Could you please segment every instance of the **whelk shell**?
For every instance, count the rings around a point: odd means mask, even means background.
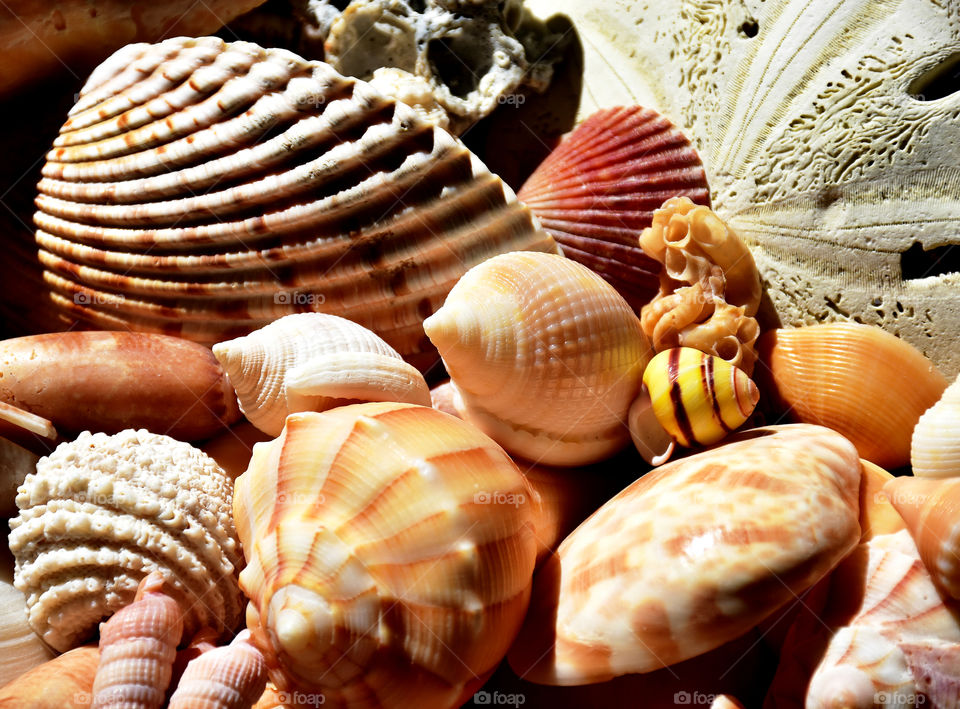
[[[773,406],[787,413],[791,420],[827,426],[841,433],[855,444],[862,457],[884,468],[895,468],[909,464],[912,432],[920,416],[940,398],[947,384],[934,365],[913,346],[878,327],[852,323],[834,323],[768,331],[757,341],[762,365],[758,371],[758,385],[765,396],[771,396]]]
[[[913,474],[919,477],[936,478],[960,476],[960,374],[944,392],[940,400],[924,413],[917,422],[911,438],[911,463]]]
[[[499,255],[471,269],[452,290],[442,308],[423,322],[424,330],[437,347],[456,390],[455,406],[464,418],[480,428],[510,452],[547,465],[581,465],[607,458],[630,442],[626,421],[629,407],[639,390],[641,374],[650,356],[649,345],[631,308],[607,282],[581,264],[552,254],[516,253]]]
[[[651,224],[655,210],[671,197],[686,196],[698,204],[709,205],[709,191],[704,170],[697,153],[682,132],[655,111],[638,105],[600,110],[587,118],[555,148],[530,176],[518,192],[518,198],[530,207],[543,226],[562,246],[565,255],[591,268],[616,288],[637,312],[657,294],[660,265],[640,248],[637,242],[637,234]]]
[[[322,62],[309,62],[287,51],[207,37],[173,39],[113,55],[92,74],[48,155],[37,197],[36,237],[52,297],[70,316],[99,326],[175,334],[209,344],[236,337],[292,312],[321,311],[344,316],[374,330],[406,357],[425,367],[436,359],[422,334],[421,320],[436,309],[458,278],[471,266],[495,254],[518,249],[557,251],[552,238],[538,227],[529,210],[454,137],[422,120],[411,108],[386,98],[363,82],[344,77]]]
[[[267,661],[270,677],[281,692],[322,693],[325,703],[338,706],[459,706],[462,689],[499,663],[520,626],[527,607],[536,553],[533,492],[505,452],[469,424],[430,408],[398,403],[363,403],[325,411],[291,414],[279,439],[256,445],[249,469],[235,482],[234,517],[248,563],[239,580],[248,598],[247,625]]]
[[[266,682],[266,667],[261,653],[249,641],[250,632],[244,630],[227,646],[214,648],[192,661],[183,674],[169,702],[168,709],[249,709],[263,693]]]
[[[430,405],[429,388],[419,371],[405,362],[397,352],[371,331],[344,318],[320,313],[300,313],[286,316],[246,336],[214,345],[213,352],[229,376],[245,417],[270,436],[280,435],[287,414],[303,411],[321,411],[341,405],[361,401],[392,401]]]
[[[736,440],[655,469],[617,495],[574,531],[537,575],[530,614],[508,658],[515,672],[535,682],[564,685],[600,682],[622,674],[651,671],[696,656],[741,635],[818,580],[856,546],[860,536],[857,514],[860,463],[853,446],[840,435],[818,426],[790,425],[755,429],[736,434]]]

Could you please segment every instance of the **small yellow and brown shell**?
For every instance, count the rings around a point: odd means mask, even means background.
[[[392,401],[430,405],[429,388],[420,372],[402,359],[399,353],[366,327],[337,316],[319,313],[301,313],[286,316],[248,335],[215,345],[212,351],[229,376],[246,419],[271,436],[280,435],[287,414],[303,411],[321,411],[341,405],[363,401]]]
[[[914,476],[930,478],[960,477],[960,375],[952,384],[947,387],[939,401],[924,413],[917,422],[911,438],[911,463]]]
[[[233,481],[213,460],[188,444],[142,430],[126,430],[114,435],[84,433],[38,461],[36,473],[27,476],[15,501],[21,513],[10,520],[9,546],[16,560],[15,584],[26,596],[30,626],[51,646],[63,652],[93,636],[100,621],[132,602],[139,581],[153,571],[160,571],[169,584],[168,592],[182,602],[188,634],[208,624],[222,633],[238,625],[243,603],[237,580],[243,560],[231,515]]]
[[[313,699],[322,694],[325,704],[344,707],[459,706],[464,687],[495,667],[515,637],[527,607],[536,552],[533,491],[505,452],[471,425],[430,408],[398,403],[363,403],[325,411],[291,414],[279,438],[256,446],[248,470],[236,481],[235,521],[248,563],[239,580],[248,599],[247,622],[255,643],[264,653],[271,679],[280,691]]]
[[[470,270],[452,290],[441,309],[424,321],[424,330],[440,352],[455,389],[455,406],[464,418],[484,431],[511,453],[542,464],[570,466],[587,464],[611,456],[630,442],[626,414],[640,387],[640,378],[651,353],[635,313],[613,287],[583,265],[556,255],[519,252],[494,257]]]
[[[622,674],[651,671],[691,658],[741,635],[828,573],[858,543],[860,532],[857,516],[860,463],[853,446],[840,435],[818,426],[790,425],[754,429],[736,434],[733,441],[653,470],[625,489],[578,527],[537,574],[530,614],[508,658],[515,672],[536,682],[561,685],[600,682]]]
[[[941,398],[947,383],[936,367],[913,346],[880,328],[856,323],[834,323],[768,331],[757,342],[762,367],[758,368],[758,385],[774,408],[785,413],[791,421],[818,424],[834,429],[854,443],[862,457],[884,468],[891,469],[910,463],[911,435],[921,415]]]

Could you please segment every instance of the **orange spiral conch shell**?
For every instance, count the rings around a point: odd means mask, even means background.
[[[960,476],[960,375],[943,393],[942,398],[922,415],[914,428],[911,441],[911,464],[913,472],[917,477],[938,478]]]
[[[248,564],[239,581],[248,598],[247,623],[256,645],[264,652],[271,680],[282,693],[344,707],[456,706],[464,687],[500,662],[520,626],[527,607],[537,547],[534,535],[534,493],[503,449],[467,423],[431,408],[399,403],[363,403],[316,413],[292,413],[278,439],[256,445],[248,470],[235,482],[234,515]]]
[[[249,642],[250,632],[244,630],[227,646],[218,647],[202,654],[188,664],[168,705],[168,709],[248,709],[263,693],[266,683],[266,667],[262,654]]]
[[[768,331],[757,341],[762,367],[758,367],[758,385],[775,407],[786,412],[792,421],[818,424],[834,429],[853,442],[862,457],[884,468],[891,469],[906,465],[910,462],[911,435],[918,420],[942,395],[947,383],[936,367],[913,346],[879,328],[855,323],[834,323]]]
[[[476,425],[511,453],[543,464],[570,466],[588,464],[611,456],[630,442],[626,421],[629,407],[639,390],[641,374],[652,353],[632,308],[607,282],[584,266],[557,255],[517,251],[492,258],[467,272],[451,291],[443,306],[423,323],[425,331],[440,353],[456,390],[454,404],[464,419]]]

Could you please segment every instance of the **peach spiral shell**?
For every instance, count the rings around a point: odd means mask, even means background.
[[[239,633],[229,646],[216,647],[202,654],[189,663],[170,699],[167,709],[249,709],[263,693],[266,682],[266,667],[261,653],[249,641],[250,632],[245,630]]]
[[[960,476],[960,374],[949,387],[947,387],[939,401],[924,413],[917,422],[911,438],[911,464],[914,475],[918,477],[936,478]]]
[[[323,694],[325,704],[340,706],[455,706],[465,686],[498,664],[519,628],[527,606],[536,553],[533,492],[509,457],[491,440],[463,421],[429,408],[397,403],[364,403],[326,411],[291,414],[279,439],[256,445],[249,468],[236,482],[234,514],[248,564],[239,581],[248,598],[247,624],[266,659],[271,679],[280,691],[305,696]]]

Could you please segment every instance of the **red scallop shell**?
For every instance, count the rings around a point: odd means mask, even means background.
[[[639,106],[604,109],[593,114],[565,138],[524,183],[517,195],[536,215],[545,229],[562,245],[565,255],[596,271],[618,290],[637,312],[658,293],[660,264],[644,254],[638,243],[640,232],[652,223],[653,214],[666,200],[676,196],[687,196],[696,204],[710,205],[709,190],[701,159],[685,135],[668,120],[653,110]]]

